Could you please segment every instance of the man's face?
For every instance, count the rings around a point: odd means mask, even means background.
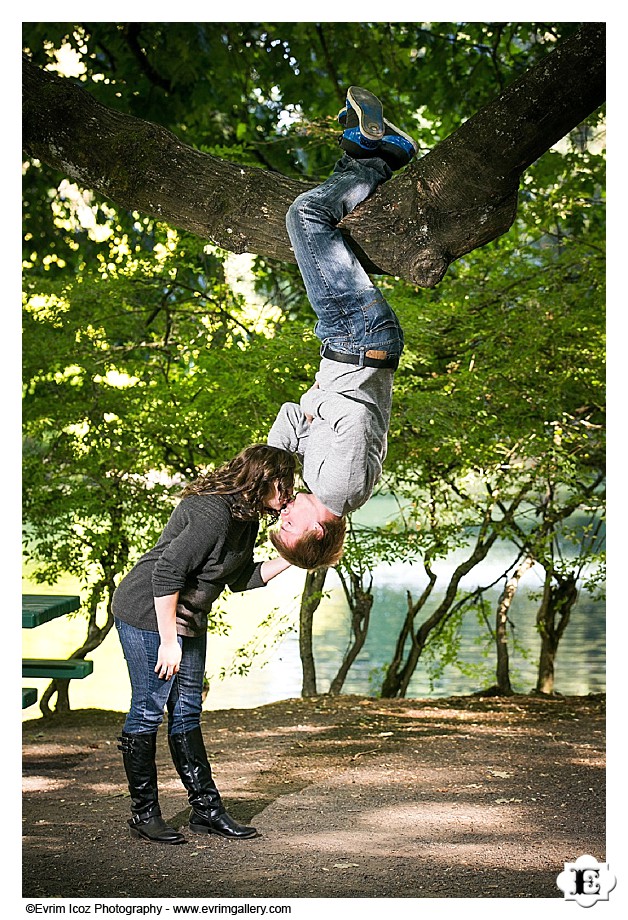
[[[280,510],[280,534],[286,546],[291,547],[308,531],[314,529],[318,524],[317,511],[310,493],[300,492]]]

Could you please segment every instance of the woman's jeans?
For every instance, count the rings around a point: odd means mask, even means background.
[[[345,241],[336,224],[393,174],[390,169],[379,157],[357,160],[345,154],[336,164],[332,175],[319,186],[298,196],[288,210],[286,225],[311,305],[319,319],[314,331],[322,343],[321,355],[330,349],[334,352],[358,357],[355,363],[362,364],[376,352],[377,358],[397,360],[403,349],[403,333],[397,317]]]
[[[206,653],[206,634],[198,638],[177,637],[182,653],[179,671],[169,681],[159,678],[155,671],[160,640],[159,632],[138,629],[116,618],[115,623],[129,671],[132,690],[131,706],[123,730],[128,734],[157,732],[163,720],[165,707],[168,714],[168,734],[177,734],[191,731],[200,726],[203,683]]]

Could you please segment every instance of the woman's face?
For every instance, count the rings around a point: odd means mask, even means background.
[[[268,508],[278,512],[285,506],[291,497],[286,498],[282,498],[279,487],[278,482],[274,481],[270,486],[265,500],[265,504]]]

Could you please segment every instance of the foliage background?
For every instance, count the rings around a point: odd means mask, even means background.
[[[226,253],[140,214],[126,213],[32,161],[24,169],[24,508],[27,558],[39,579],[50,584],[65,571],[85,580],[89,623],[110,627],[109,601],[115,581],[163,525],[181,481],[263,439],[281,402],[296,399],[311,382],[318,357],[311,315],[296,268],[255,259],[243,293],[233,283],[234,263]],[[427,292],[389,278],[379,280],[406,329],[407,345],[397,382],[386,475],[381,485],[413,503],[401,526],[406,544],[410,533],[424,559],[444,554],[478,525],[478,495],[461,500],[462,483],[488,482],[504,502],[520,488],[525,470],[529,528],[547,505],[548,488],[570,498],[580,489],[584,510],[592,510],[586,488],[603,464],[604,386],[604,112],[599,112],[527,170],[516,224],[506,236],[456,262],[436,290]],[[62,67],[106,105],[171,128],[185,142],[220,157],[310,179],[324,179],[336,157],[337,113],[349,83],[364,84],[383,97],[393,118],[429,150],[577,27],[580,23],[270,23],[24,23],[23,45],[39,66]],[[349,547],[348,565],[361,564],[364,548]]]

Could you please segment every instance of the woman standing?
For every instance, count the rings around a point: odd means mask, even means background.
[[[132,833],[152,842],[179,844],[186,839],[162,819],[159,805],[155,758],[157,733],[167,708],[169,748],[192,807],[189,824],[190,831],[243,839],[257,836],[255,828],[240,825],[227,814],[212,776],[200,727],[208,616],[213,603],[227,586],[235,592],[261,587],[290,565],[280,557],[257,563],[252,559],[261,515],[276,516],[293,494],[295,459],[289,452],[265,445],[250,446],[222,467],[187,486],[155,546],[142,556],[117,587],[113,599],[115,623],[129,671],[132,690],[131,706],[119,741],[131,796],[132,817],[128,822]]]

